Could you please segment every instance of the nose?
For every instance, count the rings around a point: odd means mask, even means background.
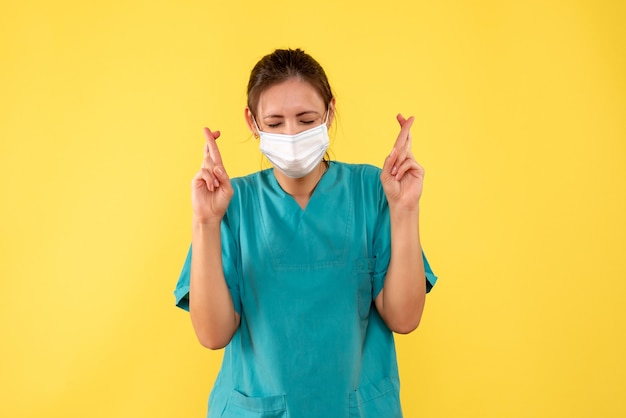
[[[297,121],[293,120],[286,120],[284,125],[285,129],[283,133],[287,135],[294,135],[299,133],[305,130],[307,128],[304,128],[297,123]]]

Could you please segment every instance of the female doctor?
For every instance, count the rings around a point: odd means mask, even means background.
[[[398,371],[392,332],[405,334],[417,329],[424,308],[425,296],[436,280],[422,252],[419,231],[419,204],[425,172],[412,155],[410,129],[415,118],[397,115],[400,131],[381,169],[369,165],[349,164],[324,159],[329,142],[328,131],[335,117],[335,100],[322,66],[300,49],[277,50],[261,59],[251,71],[245,117],[249,129],[260,142],[260,149],[274,167],[240,178],[229,178],[216,142],[221,133],[205,128],[206,144],[201,168],[192,181],[192,244],[175,291],[177,306],[188,310],[200,344],[213,350],[226,347],[222,366],[210,395],[208,417],[267,417],[324,418],[342,417],[383,418],[401,417]]]

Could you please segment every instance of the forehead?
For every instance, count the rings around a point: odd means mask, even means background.
[[[292,114],[297,114],[306,111],[312,111],[323,112],[325,108],[324,102],[321,96],[311,84],[298,78],[291,78],[283,82],[271,86],[262,92],[259,97],[258,108],[258,112],[261,116],[276,115],[288,116]]]

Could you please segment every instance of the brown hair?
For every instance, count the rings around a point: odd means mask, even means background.
[[[300,49],[277,49],[273,52],[263,57],[254,67],[251,73],[247,91],[248,99],[248,107],[255,117],[260,94],[271,86],[285,81],[294,77],[307,82],[313,86],[320,95],[327,107],[329,106],[333,97],[333,94],[326,75],[322,67],[317,61]]]

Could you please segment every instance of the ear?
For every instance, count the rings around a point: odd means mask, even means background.
[[[253,120],[253,115],[251,111],[248,107],[246,107],[244,112],[244,116],[249,129],[255,138],[259,138],[259,134]]]
[[[335,114],[335,108],[336,100],[334,96],[330,101],[328,111],[329,112],[328,117],[327,127],[329,128],[331,127],[334,120]]]

